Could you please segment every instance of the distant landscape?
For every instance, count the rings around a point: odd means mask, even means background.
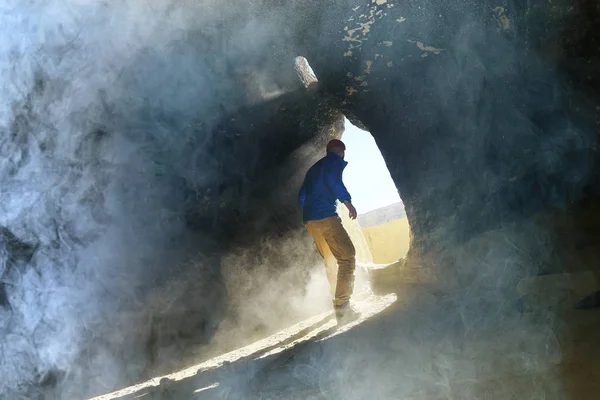
[[[396,220],[401,219],[406,217],[404,205],[402,202],[399,202],[394,204],[371,211],[362,215],[359,215],[357,219],[359,223],[362,228],[366,228],[379,225]]]

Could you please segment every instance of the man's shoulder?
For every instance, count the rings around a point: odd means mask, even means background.
[[[310,167],[308,171],[310,172],[310,171],[315,169],[318,168],[323,165],[326,159],[327,158],[321,158]]]

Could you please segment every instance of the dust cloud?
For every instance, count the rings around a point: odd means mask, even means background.
[[[323,374],[318,385],[323,392],[333,391],[338,398],[477,399],[537,398],[554,399],[577,398],[568,393],[564,363],[571,344],[565,315],[573,304],[560,299],[560,291],[537,293],[541,300],[536,305],[516,289],[521,278],[559,271],[597,270],[594,259],[565,263],[565,244],[574,239],[556,234],[555,220],[565,216],[584,195],[583,188],[591,178],[594,165],[593,148],[597,140],[593,129],[574,112],[573,102],[586,103],[585,98],[566,87],[564,79],[551,61],[527,50],[505,23],[500,30],[491,28],[494,14],[463,1],[450,11],[427,2],[426,13],[416,16],[422,35],[413,39],[435,47],[439,54],[422,54],[397,44],[396,53],[377,50],[386,57],[402,54],[404,63],[393,84],[372,87],[378,72],[366,62],[377,59],[371,48],[359,52],[352,48],[356,66],[369,65],[369,89],[389,95],[390,120],[382,121],[369,115],[374,109],[356,115],[377,140],[405,202],[415,241],[402,269],[409,285],[398,285],[400,309],[343,341],[332,343],[317,367]],[[386,31],[374,32],[379,20],[374,20],[368,41],[385,40]]]
[[[190,348],[215,341],[215,349],[282,327],[328,307],[326,284],[317,255],[300,231],[250,249],[223,249],[207,231],[190,228],[185,216],[203,188],[218,186],[227,156],[212,148],[211,132],[223,115],[286,91],[285,85],[259,70],[270,56],[287,58],[293,75],[292,56],[262,53],[293,38],[287,27],[299,9],[290,8],[285,15],[256,1],[67,1],[9,2],[1,5],[0,69],[2,76],[0,110],[0,323],[0,397],[14,399],[52,397],[75,399],[107,392],[156,373],[185,362]],[[423,166],[418,190],[406,183],[408,218],[427,208],[440,218],[409,221],[417,236],[436,244],[431,253],[407,261],[407,266],[432,270],[436,278],[423,291],[398,293],[407,306],[392,317],[362,329],[352,341],[334,340],[317,365],[324,374],[320,386],[342,399],[396,398],[435,387],[435,395],[458,398],[511,398],[513,388],[501,387],[504,397],[486,386],[500,369],[519,375],[519,384],[541,398],[562,398],[556,367],[561,355],[559,318],[553,313],[523,313],[515,288],[518,278],[536,273],[557,242],[547,235],[548,224],[518,212],[536,202],[525,202],[535,179],[545,182],[543,201],[562,207],[577,198],[591,161],[584,150],[593,142],[589,133],[573,126],[567,117],[549,120],[561,105],[554,93],[557,75],[528,58],[530,86],[512,78],[510,87],[501,78],[515,76],[516,47],[508,41],[482,43],[472,29],[456,36],[452,46],[418,37],[422,44],[445,50],[432,55],[447,73],[426,77],[434,94],[419,94],[415,117],[432,124],[421,129],[439,129],[432,122],[444,117],[464,133],[413,154],[445,167]],[[495,229],[473,233],[460,230],[465,220],[475,223],[494,213],[511,216]],[[462,195],[447,204],[444,195],[457,185],[457,174],[447,168],[457,159],[464,168]],[[515,135],[531,125],[534,102],[549,134]],[[498,101],[512,105],[496,110],[488,88],[505,89]],[[505,194],[500,183],[513,177],[517,173],[519,190]],[[506,136],[495,148],[487,135],[472,135],[477,130]],[[583,156],[563,172],[572,150]],[[397,43],[386,37],[381,48],[393,50]],[[517,152],[525,143],[534,150],[534,156]],[[368,64],[369,86],[376,71],[374,64]],[[480,207],[470,202],[483,197],[488,201]],[[391,170],[395,168],[393,159],[383,151]],[[422,26],[434,30],[435,21]]]
[[[249,14],[261,4],[231,1],[68,1],[5,2],[0,7],[0,69],[2,76],[0,110],[0,224],[5,230],[0,237],[0,365],[2,398],[29,399],[44,395],[68,399],[81,398],[128,384],[152,373],[154,364],[172,367],[201,332],[201,345],[212,338],[225,310],[226,287],[221,271],[218,243],[204,231],[191,228],[185,217],[203,188],[219,185],[221,164],[226,155],[212,152],[210,133],[223,115],[286,90],[266,73],[254,73],[267,42],[273,44],[281,21],[273,11],[259,23]]]

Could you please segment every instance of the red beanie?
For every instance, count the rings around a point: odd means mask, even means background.
[[[345,152],[346,148],[346,147],[344,143],[340,140],[337,139],[333,139],[329,141],[326,147],[326,148],[328,152],[335,148],[340,148],[344,150]]]

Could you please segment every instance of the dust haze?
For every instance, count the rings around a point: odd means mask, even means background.
[[[266,238],[255,248],[223,248],[207,230],[190,228],[185,212],[195,208],[206,188],[219,186],[228,150],[214,149],[212,133],[223,116],[290,91],[285,72],[260,69],[268,58],[289,60],[289,75],[293,75],[293,54],[274,54],[269,52],[295,40],[289,22],[303,18],[298,1],[284,11],[273,4],[238,1],[33,1],[1,5],[0,69],[2,74],[0,109],[0,355],[0,398],[29,399],[45,396],[72,399],[100,394],[179,367],[199,357],[255,339],[328,308],[326,279],[313,245],[300,228],[279,239]],[[520,226],[516,221],[470,237],[455,227],[483,186],[498,184],[509,172],[563,182],[545,196],[560,207],[577,197],[590,165],[584,149],[593,142],[590,132],[574,127],[566,115],[558,119],[550,136],[536,135],[530,127],[531,109],[519,108],[545,98],[546,115],[554,115],[560,104],[552,95],[558,77],[533,56],[531,76],[543,72],[528,90],[539,90],[538,95],[511,99],[504,118],[513,124],[503,126],[493,103],[486,103],[485,77],[514,76],[514,45],[507,41],[493,43],[497,57],[490,57],[491,45],[465,39],[457,33],[453,60],[445,59],[446,75],[430,77],[438,91],[434,101],[447,107],[422,111],[460,122],[465,141],[452,143],[467,161],[474,181],[457,204],[447,205],[439,194],[440,186],[457,184],[450,172],[423,165],[427,178],[419,183],[420,208],[447,208],[446,219],[430,232],[418,231],[437,244],[433,256],[419,258],[410,254],[406,264],[434,271],[426,290],[414,294],[408,289],[398,297],[410,305],[375,328],[366,328],[356,342],[335,341],[316,366],[338,398],[400,398],[416,389],[437,386],[440,396],[449,392],[452,380],[464,383],[463,398],[483,398],[486,391],[474,383],[493,377],[497,354],[505,354],[504,365],[527,373],[523,385],[534,385],[545,398],[560,398],[560,382],[552,379],[559,356],[556,316],[550,313],[534,318],[522,312],[514,287],[520,278],[540,270],[539,260],[548,258],[557,238],[545,237],[548,225],[530,216]],[[526,129],[534,153],[495,165],[483,142],[471,142],[473,131],[501,127],[509,139],[495,153],[510,152],[519,147],[515,133]],[[430,147],[427,157],[446,165],[449,142]],[[582,155],[568,173],[561,172],[572,151]],[[501,192],[484,211],[492,214],[494,201],[505,201]],[[324,13],[318,24],[327,26],[332,14]],[[494,349],[485,340],[497,335]],[[377,350],[370,342],[386,344]]]
[[[225,310],[226,288],[212,237],[185,224],[185,213],[198,198],[197,192],[220,181],[220,155],[210,152],[211,132],[220,117],[282,88],[263,73],[252,71],[256,53],[272,42],[281,21],[273,13],[260,23],[247,12],[259,6],[244,2],[188,1],[111,2],[70,0],[2,4],[2,9],[0,133],[2,197],[0,203],[0,225],[6,229],[0,242],[2,292],[6,300],[0,308],[1,398],[29,398],[54,390],[60,398],[80,398],[126,385],[150,373],[149,366],[161,360],[178,360],[178,344],[192,332],[202,332],[205,340],[211,339]],[[219,28],[231,35],[217,42]]]

